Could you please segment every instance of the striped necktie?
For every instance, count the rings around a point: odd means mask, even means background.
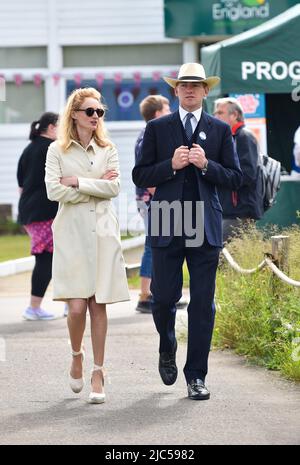
[[[194,116],[193,113],[187,113],[186,118],[185,126],[185,130],[189,143],[191,140],[193,135],[193,131],[192,127],[191,120]]]

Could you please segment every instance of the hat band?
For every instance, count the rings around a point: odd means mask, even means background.
[[[197,80],[202,81],[200,80],[205,80],[206,78],[195,76],[183,76],[177,79],[180,80],[185,80],[190,79]]]

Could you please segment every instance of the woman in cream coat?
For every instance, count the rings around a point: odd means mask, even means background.
[[[100,93],[92,88],[76,89],[70,96],[60,123],[58,140],[50,145],[47,156],[46,167],[46,183],[48,198],[59,202],[59,209],[53,224],[54,247],[53,266],[53,277],[54,299],[69,302],[68,322],[73,358],[70,374],[70,384],[73,391],[79,393],[84,386],[83,365],[84,353],[82,343],[85,328],[87,307],[89,309],[91,320],[91,335],[94,359],[94,366],[91,379],[92,386],[89,401],[93,403],[101,403],[105,401],[103,363],[107,325],[106,304],[121,301],[129,300],[129,296],[124,262],[121,250],[119,227],[110,199],[119,194],[119,163],[116,149],[106,136],[103,120],[104,112]]]

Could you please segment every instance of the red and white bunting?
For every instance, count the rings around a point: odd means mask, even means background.
[[[53,82],[56,87],[59,84],[61,77],[60,73],[54,73],[52,76]]]
[[[20,87],[23,83],[23,78],[22,74],[15,74],[14,77],[14,81],[17,87]]]
[[[100,89],[101,89],[103,84],[104,80],[105,77],[103,73],[98,73],[96,74],[96,78],[97,88]]]
[[[33,78],[35,87],[39,88],[40,87],[42,83],[42,79],[43,79],[41,74],[37,73],[38,74],[35,74]]]
[[[137,86],[140,86],[141,84],[142,77],[141,72],[135,72],[133,75],[134,82],[135,82]]]
[[[115,83],[120,84],[121,84],[123,78],[122,73],[119,72],[114,74],[114,79]]]
[[[152,77],[153,81],[159,81],[161,77],[161,72],[159,71],[155,71],[152,73]]]
[[[74,76],[74,81],[77,88],[79,88],[81,86],[82,80],[82,74],[80,73],[76,73]]]

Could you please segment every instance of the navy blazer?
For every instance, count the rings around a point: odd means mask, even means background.
[[[236,191],[242,183],[242,176],[229,125],[212,117],[203,111],[198,128],[197,143],[204,149],[206,157],[209,161],[206,173],[203,175],[201,170],[195,167],[200,198],[204,203],[204,226],[207,239],[211,246],[222,247],[222,211],[217,192],[217,186],[223,186]],[[168,201],[181,200],[183,196],[184,170],[173,171],[171,160],[176,149],[185,144],[179,112],[178,110],[172,114],[152,120],[147,124],[142,144],[141,155],[132,172],[133,181],[137,187],[157,187],[152,201]],[[174,234],[173,230],[169,236],[150,237],[151,246],[156,247],[168,246]],[[205,140],[198,135],[202,132],[207,136]]]

